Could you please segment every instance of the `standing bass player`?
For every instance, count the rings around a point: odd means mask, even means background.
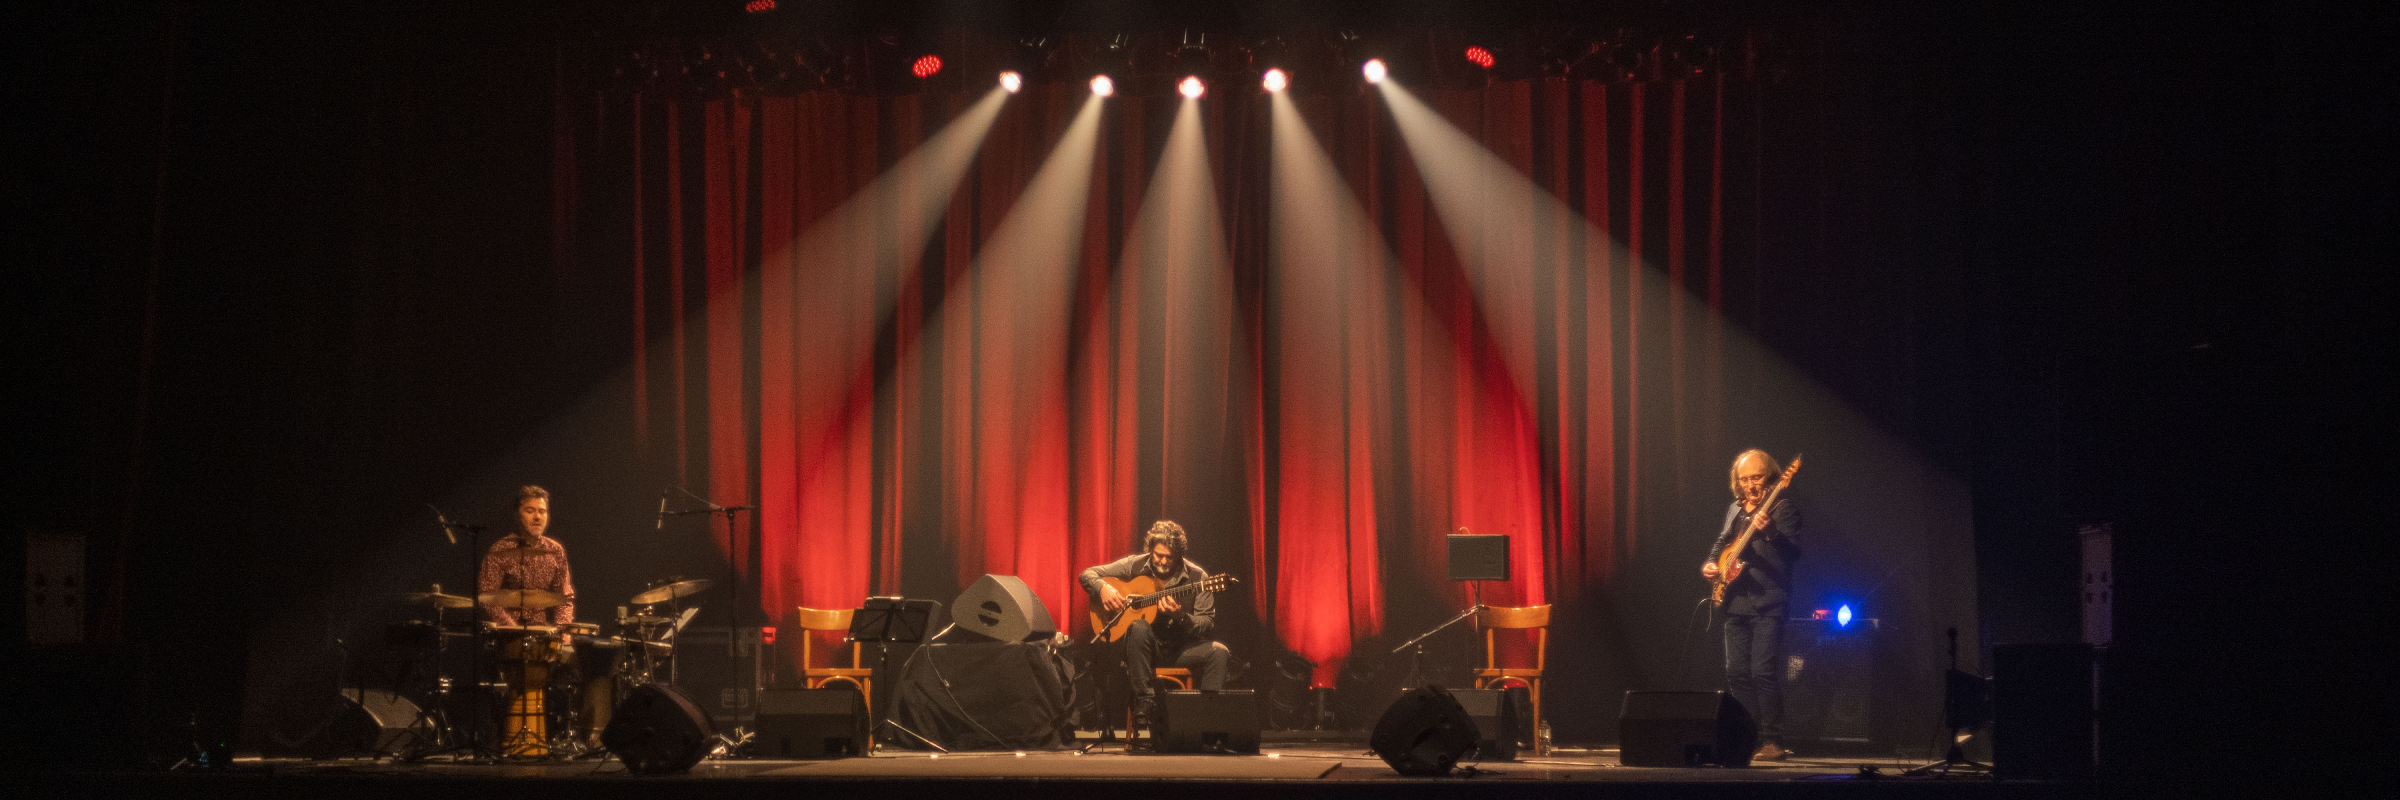
[[[1161,520],[1153,524],[1142,538],[1141,552],[1084,570],[1078,578],[1102,616],[1128,610],[1129,598],[1113,584],[1148,577],[1163,593],[1155,600],[1155,621],[1136,619],[1117,637],[1124,643],[1126,672],[1131,683],[1137,727],[1147,723],[1155,706],[1154,665],[1162,656],[1171,656],[1173,665],[1191,670],[1198,690],[1214,691],[1223,689],[1229,652],[1225,646],[1207,638],[1214,625],[1215,599],[1207,571],[1185,557],[1189,540],[1183,528],[1173,521]],[[1187,585],[1194,587],[1187,597],[1163,594]]]
[[[1750,449],[1736,456],[1731,469],[1731,488],[1734,498],[1701,572],[1710,582],[1719,582],[1727,570],[1719,566],[1725,551],[1756,526],[1734,557],[1739,566],[1721,588],[1727,690],[1758,720],[1760,745],[1752,760],[1781,761],[1788,755],[1780,745],[1785,652],[1782,636],[1794,562],[1803,556],[1797,538],[1802,524],[1799,508],[1777,482],[1779,472],[1787,484],[1789,477],[1773,456],[1762,450]]]

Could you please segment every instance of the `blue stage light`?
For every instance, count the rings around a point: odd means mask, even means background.
[[[1845,627],[1853,620],[1853,613],[1851,607],[1847,604],[1843,604],[1838,609],[1836,613],[1836,619],[1838,626]]]

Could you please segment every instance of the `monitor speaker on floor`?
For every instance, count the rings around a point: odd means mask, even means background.
[[[1510,689],[1451,690],[1451,694],[1467,712],[1479,733],[1475,757],[1481,760],[1509,761],[1516,759],[1521,748],[1530,749],[1533,737],[1529,693],[1522,686]]]
[[[1255,694],[1249,690],[1215,692],[1189,691],[1168,691],[1160,700],[1155,746],[1158,752],[1211,752],[1258,753],[1260,746],[1259,706]]]
[[[757,719],[757,743],[753,752],[764,757],[806,759],[867,755],[870,724],[863,697],[854,687],[795,690],[769,690],[762,693]]]
[[[1056,634],[1056,624],[1040,599],[1020,577],[987,574],[962,592],[951,606],[953,623],[957,631],[1006,642],[1046,640]]]
[[[1625,696],[1620,719],[1620,762],[1626,766],[1655,767],[1684,767],[1705,766],[1746,767],[1757,744],[1757,726],[1747,710],[1724,691],[1628,691]]]
[[[627,771],[638,774],[662,774],[687,772],[718,745],[714,725],[703,711],[680,691],[663,684],[646,684],[632,689],[602,734],[602,745],[627,766]]]
[[[1369,740],[1370,748],[1398,773],[1414,776],[1439,776],[1449,774],[1462,756],[1476,748],[1481,737],[1474,720],[1451,693],[1439,686],[1428,686],[1407,691],[1386,710],[1373,729]]]

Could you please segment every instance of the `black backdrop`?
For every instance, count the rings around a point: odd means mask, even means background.
[[[2377,19],[2242,6],[2142,11],[1859,3],[1785,23],[1824,48],[1814,71],[1823,134],[1775,163],[1820,200],[1790,217],[1793,257],[1853,267],[1857,282],[1790,288],[1818,299],[1763,324],[1786,358],[1971,477],[1985,643],[2073,638],[2076,523],[2114,521],[2121,592],[2106,755],[2121,769],[2158,770],[2195,753],[2224,753],[2192,767],[2237,775],[2288,770],[2335,754],[2315,746],[2384,694],[2362,656],[2328,647],[2381,631],[2359,611],[2373,579],[2317,579],[2365,547],[2358,479],[2332,469],[2380,429],[2352,408],[2384,371],[2360,286],[2366,231],[2392,214],[2389,185],[2356,182],[2366,145],[2392,132],[2388,86],[2364,87],[2356,38]],[[53,13],[14,27],[8,90],[36,140],[7,157],[11,352],[28,363],[12,386],[9,464],[17,530],[76,530],[92,537],[96,646],[27,653],[8,614],[11,677],[75,723],[116,704],[135,726],[86,726],[128,759],[171,760],[187,721],[224,731],[238,718],[252,620],[324,599],[306,578],[433,533],[412,520],[423,497],[459,500],[508,479],[483,473],[616,365],[576,343],[620,334],[548,257],[550,17],[511,11],[408,13],[378,5],[312,4],[265,12],[129,2]],[[1896,323],[1924,345],[1904,361],[1856,358],[1857,338]]]

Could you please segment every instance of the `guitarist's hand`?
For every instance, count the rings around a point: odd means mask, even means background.
[[[1701,573],[1705,579],[1712,581],[1717,579],[1719,572],[1718,564],[1713,560],[1704,563],[1701,569]]]
[[[1103,584],[1100,598],[1102,607],[1110,611],[1117,611],[1126,608],[1128,604],[1127,598],[1114,586]]]
[[[1157,605],[1161,612],[1165,614],[1171,615],[1180,613],[1184,608],[1171,596],[1160,598]]]

